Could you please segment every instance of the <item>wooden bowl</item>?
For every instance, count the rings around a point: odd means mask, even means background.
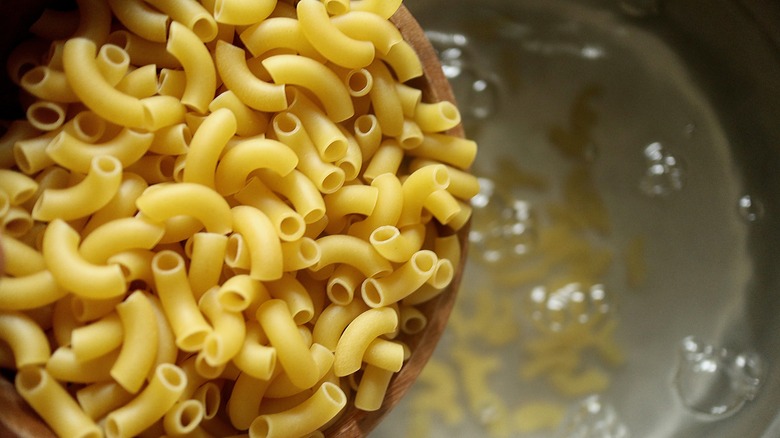
[[[369,412],[358,410],[349,404],[340,419],[326,430],[326,436],[351,437],[363,437],[373,430],[391,409],[398,403],[414,382],[431,356],[444,330],[456,299],[456,293],[459,286],[466,258],[468,225],[459,231],[462,254],[460,265],[456,267],[456,273],[450,286],[437,297],[422,305],[421,309],[428,319],[428,325],[423,332],[405,339],[412,352],[411,356],[400,372],[393,377],[380,410]],[[437,55],[420,26],[405,6],[401,6],[391,20],[399,29],[404,37],[418,53],[423,66],[424,76],[409,83],[422,90],[424,101],[432,102],[446,100],[455,103],[455,98],[448,82],[442,71]],[[13,375],[0,376],[0,437],[46,438],[55,436],[17,393],[11,380]],[[21,13],[23,17],[12,30],[3,31],[0,36],[6,44],[14,38],[25,23],[24,18],[31,19],[37,15],[29,13],[29,9],[40,8],[42,2],[32,2],[27,10]],[[463,127],[459,125],[447,133],[464,137]]]

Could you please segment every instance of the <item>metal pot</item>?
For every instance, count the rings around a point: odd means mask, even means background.
[[[450,328],[434,357],[436,374],[450,376],[449,400],[431,398],[444,386],[434,373],[426,374],[375,435],[428,432],[430,436],[780,437],[780,267],[777,260],[780,234],[780,5],[767,0],[551,0],[419,1],[407,4],[436,46],[465,118],[467,132],[482,148],[474,171],[483,178],[485,192],[476,199],[470,259]],[[611,363],[595,345],[560,340],[554,333],[580,327],[580,339],[592,335],[590,321],[608,314],[615,327],[612,337],[624,360]],[[561,264],[533,265],[552,244],[555,255],[584,245],[582,269],[561,281]],[[574,381],[592,371],[606,380],[574,388]],[[540,357],[534,346],[559,342],[556,355]],[[599,271],[592,267],[599,256],[611,257]],[[554,230],[567,237],[549,244]],[[529,362],[540,366],[530,373]]]

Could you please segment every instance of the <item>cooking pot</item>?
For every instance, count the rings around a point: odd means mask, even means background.
[[[463,113],[467,132],[481,144],[475,172],[482,180],[483,193],[476,198],[469,261],[450,326],[422,379],[377,431],[376,435],[567,437],[780,437],[780,264],[780,122],[780,4],[765,0],[485,0],[416,0],[407,3],[436,46]],[[611,356],[605,347],[583,341],[594,332],[609,337]]]

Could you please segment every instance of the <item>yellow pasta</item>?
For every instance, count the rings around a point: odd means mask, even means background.
[[[184,182],[180,183],[173,183],[148,189],[135,201],[140,212],[153,220],[162,221],[178,216],[185,215],[196,219],[205,226],[207,231],[222,234],[226,234],[232,231],[232,217],[229,204],[216,192],[200,184]]]
[[[377,178],[385,174],[391,175],[395,176],[402,163],[404,155],[404,150],[400,145],[397,140],[391,139],[387,139],[382,142],[372,155],[370,160],[363,172],[363,178],[372,183]]]
[[[393,262],[400,263],[408,261],[414,253],[421,249],[425,238],[425,226],[421,224],[414,224],[404,228],[401,230],[392,225],[385,225],[377,227],[370,235],[369,241],[376,250],[385,258]]]
[[[41,367],[29,366],[18,371],[15,381],[15,385],[18,392],[59,436],[66,436],[88,438],[97,438],[103,436],[101,429],[83,411],[77,403],[59,383]]]
[[[250,206],[237,206],[232,209],[232,215],[236,233],[243,235],[247,243],[250,259],[250,276],[255,279],[265,281],[281,278],[283,272],[281,246],[281,241],[268,217],[258,209]]]
[[[43,365],[49,360],[51,353],[49,345],[43,330],[29,316],[17,311],[0,311],[0,336],[4,342],[8,345],[13,353],[15,365],[18,369],[32,365]]]
[[[213,40],[216,36],[218,31],[216,21],[213,17],[200,3],[195,0],[174,1],[168,0],[145,0],[150,4],[162,12],[169,15],[174,21],[182,24],[196,35],[201,41],[206,42]]]
[[[150,300],[140,291],[136,291],[129,296],[121,303],[117,305],[116,309],[122,324],[124,334],[121,349],[116,361],[112,367],[110,373],[114,380],[130,393],[135,393],[140,390],[155,361],[157,350],[158,334],[156,317]]]
[[[117,348],[122,344],[124,333],[122,323],[117,312],[112,312],[96,321],[86,325],[76,328],[71,332],[70,339],[71,348],[76,358],[80,361],[91,360],[109,353]],[[113,308],[118,303],[111,303]]]
[[[208,319],[213,327],[213,331],[206,336],[202,350],[207,363],[212,366],[217,366],[225,364],[235,356],[242,348],[246,332],[246,326],[243,315],[239,312],[226,310],[221,306],[218,295],[219,287],[212,287],[199,300],[199,308]]]
[[[273,378],[264,395],[265,397],[278,399],[281,398],[291,397],[298,394],[307,393],[309,388],[301,388],[293,384],[284,372]],[[325,347],[319,344],[313,343],[310,348],[311,353],[317,367],[311,372],[316,373],[317,378],[317,382],[321,381],[331,369],[334,358],[333,353]]]
[[[294,321],[298,325],[302,325],[308,323],[312,318],[314,314],[313,303],[305,287],[290,274],[286,273],[279,279],[265,283],[272,298],[283,300],[287,305],[289,311]]]
[[[350,0],[350,9],[354,11],[364,11],[371,12],[383,18],[388,19],[396,12],[402,3],[402,0]]]
[[[311,372],[317,366],[307,345],[301,336],[285,302],[278,299],[272,299],[260,305],[256,315],[259,322],[268,337],[270,343],[276,350],[279,363],[293,384],[299,387],[306,388],[313,386],[317,379],[316,375]]]
[[[325,215],[325,205],[322,195],[312,181],[307,178],[304,174],[296,169],[283,177],[278,174],[265,169],[261,169],[255,172],[257,176],[270,190],[283,196],[290,202],[297,213],[301,215],[305,223],[309,224],[315,222],[320,219]]]
[[[234,195],[235,199],[246,205],[252,206],[263,212],[271,221],[281,239],[286,242],[296,241],[302,236],[305,231],[306,224],[303,216],[297,212],[278,196],[274,193],[262,182],[257,178],[252,178],[243,189]]]
[[[436,268],[437,258],[434,252],[427,250],[419,250],[408,261],[388,275],[380,278],[369,278],[361,285],[361,294],[366,304],[372,307],[381,307],[398,302],[418,289],[432,276]]]
[[[367,365],[364,370],[357,389],[355,397],[355,406],[364,411],[377,411],[382,405],[386,391],[394,372],[370,365]]]
[[[334,352],[335,356],[333,371],[338,376],[345,376],[353,373],[359,369],[366,350],[372,341],[380,336],[394,332],[398,325],[398,315],[394,310],[388,307],[365,310],[348,324],[338,341]]]
[[[68,220],[80,218],[95,212],[106,205],[117,192],[122,178],[122,167],[119,160],[110,156],[97,156],[91,160],[91,165],[86,178],[76,185],[62,189],[46,189],[35,203],[32,212],[33,219],[41,220],[51,220],[57,218]]]
[[[76,391],[75,396],[79,405],[88,416],[93,420],[97,420],[105,416],[109,412],[116,409],[133,399],[133,394],[128,392],[121,387],[117,382],[97,382],[84,387]]]
[[[398,226],[403,227],[409,224],[420,222],[424,202],[433,191],[446,189],[449,184],[449,175],[446,169],[443,165],[432,165],[420,169],[412,173],[402,184],[403,196],[403,206],[400,217],[398,221]]]
[[[249,139],[239,143],[228,150],[222,157],[214,175],[217,191],[224,195],[234,194],[244,187],[250,174],[261,168],[268,169],[283,177],[287,175],[294,170],[298,163],[298,157],[291,149],[281,142],[270,139]]]
[[[270,381],[271,377],[274,373],[277,362],[277,356],[275,347],[267,345],[268,341],[260,325],[255,321],[248,321],[246,328],[246,335],[241,348],[233,359],[233,363],[244,373],[256,379]]]
[[[329,118],[335,122],[340,122],[349,118],[354,114],[354,109],[349,92],[334,72],[319,62],[303,56],[293,55],[276,55],[264,59],[262,63],[276,84],[285,84],[296,85],[308,90],[317,97],[320,103],[324,108]]]
[[[350,68],[361,68],[367,66],[374,57],[374,45],[367,41],[361,41],[348,37],[332,23],[324,4],[315,0],[303,0],[298,3],[296,8],[302,31],[311,44],[324,56],[333,63]]]
[[[216,70],[209,51],[196,33],[177,21],[173,21],[170,26],[166,49],[177,58],[182,65],[186,76],[186,86],[181,100],[183,104],[200,113],[206,113],[209,104],[213,98],[213,92],[216,87]]]
[[[246,0],[214,0],[214,17],[217,22],[238,25],[248,25],[260,22],[268,17],[273,12],[276,2],[271,0],[252,1]]]
[[[134,249],[153,249],[164,235],[165,229],[162,225],[141,218],[133,217],[113,220],[96,228],[86,237],[82,241],[79,247],[79,252],[86,261],[97,264],[106,262],[111,256],[124,251]]]
[[[381,276],[388,273],[393,270],[390,262],[383,258],[368,242],[356,237],[345,235],[328,235],[320,238],[316,240],[321,252],[321,256],[319,262],[311,269],[315,271],[320,270],[329,265],[339,263],[346,263],[356,268],[367,277]]]
[[[164,415],[176,402],[186,386],[186,376],[182,370],[173,364],[163,364],[158,366],[155,373],[147,386],[132,401],[120,408],[108,414],[106,418],[105,428],[106,436],[111,437],[131,437],[136,435],[164,416]]]
[[[110,370],[118,356],[118,350],[115,350],[110,353],[98,357],[94,359],[82,361],[78,360],[71,348],[60,346],[52,354],[45,367],[46,371],[53,377],[58,380],[76,383],[92,383],[111,380]]]
[[[214,58],[217,70],[226,87],[234,93],[243,103],[252,108],[261,111],[281,111],[286,109],[288,105],[287,98],[285,94],[285,86],[263,81],[252,73],[247,64],[244,50],[224,41],[218,41],[216,45],[215,58]]]
[[[264,21],[253,24],[240,33],[240,37],[247,49],[256,57],[270,51],[287,50],[320,61],[326,61],[308,41],[301,30],[299,20],[288,17],[272,17]]]
[[[183,177],[183,182],[203,184],[208,187],[214,188],[214,175],[218,160],[228,141],[236,132],[236,119],[232,112],[226,109],[219,109],[207,116],[195,132],[189,146]]]
[[[208,289],[219,284],[220,277],[222,273],[223,263],[226,252],[228,238],[222,234],[210,233],[195,233],[191,239],[190,266],[188,270],[188,279],[195,297],[199,299]]]
[[[250,427],[250,435],[258,437],[265,437],[302,436],[313,432],[333,418],[346,404],[347,398],[343,391],[336,385],[326,381],[304,402],[288,410],[274,414],[261,415],[254,420]]]
[[[253,110],[241,101],[241,99],[233,92],[228,90],[215,97],[209,105],[209,110],[213,112],[221,108],[225,108],[231,110],[236,119],[236,135],[243,137],[250,137],[264,133],[268,124],[268,117],[263,113]]]
[[[178,436],[187,435],[195,431],[204,417],[204,406],[200,401],[193,399],[187,399],[176,403],[172,408],[165,413],[163,420],[163,428],[168,435]]]
[[[170,22],[170,17],[166,14],[160,12],[150,7],[143,0],[107,0],[115,17],[126,27],[134,33],[150,41],[161,42],[165,42],[167,38],[167,29]]]

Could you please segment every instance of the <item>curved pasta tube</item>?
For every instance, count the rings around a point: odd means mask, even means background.
[[[354,109],[349,91],[334,72],[323,64],[304,56],[283,54],[268,57],[261,62],[266,69],[275,83],[296,85],[311,91],[321,103],[330,119],[337,123],[354,116]]]
[[[312,387],[317,382],[317,375],[311,372],[315,369],[316,364],[308,346],[301,335],[284,301],[277,299],[271,299],[260,306],[256,313],[257,319],[267,336],[270,343],[276,350],[279,363],[293,384],[302,388]]]
[[[34,196],[38,189],[38,183],[33,179],[21,173],[6,169],[0,169],[0,190],[7,194],[10,205],[18,205],[22,204]]]
[[[274,373],[277,361],[276,348],[267,345],[267,339],[264,334],[260,325],[255,321],[248,321],[246,328],[246,335],[241,349],[233,359],[233,363],[245,374],[254,378],[269,381]]]
[[[389,384],[394,372],[370,365],[366,365],[356,391],[354,403],[356,408],[365,411],[377,411],[382,405]]]
[[[348,146],[348,142],[343,133],[339,128],[337,124],[330,120],[322,110],[300,91],[294,88],[287,89],[290,97],[290,104],[289,111],[300,119],[306,132],[309,136],[317,149],[322,159],[327,162],[334,162],[344,157],[346,154]]]
[[[402,333],[414,335],[421,332],[427,326],[428,322],[427,318],[423,312],[416,307],[408,305],[401,305],[399,308],[399,322],[400,330]]]
[[[148,40],[134,33],[123,30],[117,30],[109,34],[109,42],[122,48],[129,54],[132,65],[154,65],[158,68],[165,69],[181,69],[181,64],[177,58],[167,51],[166,47],[166,43],[168,35],[167,25],[166,24],[164,40],[157,42]],[[183,75],[183,71],[177,70]]]
[[[378,57],[390,66],[399,82],[403,83],[423,75],[423,71],[421,61],[418,55],[412,46],[404,40],[393,45],[390,49],[387,54],[379,54]]]
[[[105,429],[107,437],[124,437],[135,436],[159,420],[177,401],[186,387],[187,381],[186,375],[178,366],[171,364],[161,364],[157,368],[148,385],[134,399],[124,406],[108,414],[106,418]]]
[[[272,139],[248,139],[241,142],[228,150],[221,159],[214,175],[217,191],[224,195],[235,194],[245,186],[248,176],[258,169],[262,168],[269,169],[281,176],[286,176],[295,169],[299,162],[298,157],[293,150],[283,143]]]
[[[233,228],[230,207],[226,200],[215,191],[205,186],[199,184],[182,182],[156,186],[152,189],[147,189],[136,201],[136,205],[141,213],[156,221],[164,221],[181,215],[193,217],[202,223],[207,231],[219,234],[229,234]]]
[[[331,304],[323,310],[314,325],[314,329],[312,332],[312,342],[318,343],[330,349],[330,351],[335,351],[340,337],[347,325],[359,315],[369,309],[361,300],[354,300],[347,305]]]
[[[191,242],[190,265],[188,272],[188,277],[194,296],[199,299],[209,288],[218,284],[223,270],[223,264],[226,252],[228,239],[225,235],[213,233],[204,233],[195,233],[188,242]]]
[[[368,181],[372,181],[379,176],[383,174],[397,174],[404,157],[404,150],[396,139],[385,139],[375,152],[365,168],[363,172],[363,178]]]
[[[122,181],[115,195],[104,207],[92,214],[89,220],[82,230],[82,235],[87,236],[98,227],[113,220],[131,216],[137,212],[135,201],[143,192],[148,186],[147,182],[137,174],[125,172],[122,177]]]
[[[20,83],[21,87],[32,95],[45,100],[62,103],[69,103],[78,102],[79,98],[73,91],[68,82],[64,72],[45,65],[34,67],[22,76]]]
[[[283,300],[287,305],[289,311],[297,325],[302,325],[308,323],[314,317],[314,309],[312,299],[305,287],[291,274],[285,274],[279,279],[265,283],[272,298]]]
[[[379,189],[376,207],[368,217],[364,220],[351,225],[348,232],[350,234],[364,239],[368,239],[373,231],[380,226],[389,225],[396,225],[400,217],[404,199],[404,195],[402,185],[396,175],[391,173],[388,173],[377,176],[370,185]]]
[[[148,152],[150,152],[162,155],[174,155],[174,156],[186,154],[188,150],[189,144],[192,138],[192,134],[190,128],[184,123],[178,123],[155,131],[153,140]]]
[[[236,25],[248,25],[260,22],[266,19],[273,11],[276,5],[276,0],[270,0],[250,1],[248,0],[214,0],[214,17],[217,22],[222,23]]]
[[[141,158],[148,150],[154,137],[152,133],[139,131],[134,129],[126,128],[110,141],[98,145],[85,142],[64,131],[55,136],[46,148],[47,154],[58,164],[70,170],[82,173],[87,173],[91,167],[94,157],[110,155],[118,159],[123,168],[132,164]]]
[[[405,357],[405,350],[404,345],[398,342],[385,339],[380,337],[373,340],[366,349],[362,360],[367,364],[393,372],[397,372],[401,370]]]
[[[479,193],[479,181],[477,177],[468,172],[452,166],[445,165],[450,178],[450,182],[446,190],[454,196],[463,200],[468,200]],[[435,161],[423,158],[415,158],[410,162],[409,169],[411,173],[423,167],[434,164],[441,164]]]
[[[164,250],[157,253],[152,260],[152,270],[158,295],[163,309],[176,337],[176,346],[185,351],[197,351],[201,349],[212,328],[206,321],[196,303],[187,279],[184,260],[181,255],[170,250]]]
[[[213,112],[221,108],[226,108],[233,112],[237,122],[236,135],[244,137],[251,137],[265,133],[269,121],[266,114],[252,109],[242,102],[233,91],[228,90],[216,96],[209,105],[209,110]]]
[[[338,385],[330,382],[325,382],[307,399],[302,403],[285,411],[273,414],[266,414],[258,416],[250,425],[250,432],[251,436],[263,437],[304,436],[315,431],[327,423],[343,409],[347,402],[347,396]]]
[[[326,58],[333,63],[349,68],[361,68],[369,65],[374,58],[374,47],[372,43],[353,39],[347,36],[332,23],[324,4],[316,0],[303,0],[298,3],[296,8],[302,31],[310,43]]]
[[[346,223],[346,218],[353,214],[357,214],[367,216],[372,213],[376,205],[378,197],[378,188],[364,185],[347,185],[334,192],[324,196],[324,200],[326,207],[326,211],[329,221],[326,231],[335,233],[341,230]]]
[[[150,7],[142,0],[106,0],[115,16],[127,29],[147,40],[157,42],[165,42],[168,35],[167,30],[171,20],[169,16]]]
[[[217,83],[216,70],[210,53],[208,49],[194,31],[177,21],[173,21],[170,26],[167,47],[168,52],[175,56],[182,65],[186,76],[186,84],[181,101],[188,107],[202,114],[207,112],[209,104],[213,98]]]
[[[69,220],[84,217],[98,210],[106,205],[117,192],[122,178],[122,167],[118,159],[110,156],[101,156],[93,158],[87,177],[76,185],[62,189],[46,189],[37,200],[32,211],[32,217],[37,220],[51,220],[58,218]]]
[[[325,205],[322,195],[312,181],[307,178],[304,174],[296,169],[284,176],[263,169],[256,172],[260,180],[272,191],[281,195],[288,199],[292,204],[294,209],[303,217],[305,223],[309,224],[315,222],[323,217],[325,213]]]
[[[323,63],[326,59],[311,45],[301,30],[299,21],[293,18],[285,17],[272,17],[250,26],[240,34],[240,39],[252,55],[256,57],[273,50],[286,49]]]
[[[4,273],[14,277],[19,277],[32,274],[46,270],[45,262],[41,253],[33,248],[12,237],[7,236],[3,236],[0,246],[2,250],[4,261]]]
[[[0,311],[0,337],[10,348],[13,353],[16,369],[20,370],[25,367],[32,365],[43,365],[50,359],[51,352],[47,338],[41,327],[29,316],[17,311]]]
[[[384,275],[392,271],[392,267],[389,261],[383,258],[368,242],[357,237],[346,235],[327,235],[316,240],[321,252],[321,256],[318,262],[312,269],[317,271],[329,265],[337,263],[346,263],[358,269],[367,277],[372,277]]]
[[[340,264],[333,272],[328,279],[326,290],[327,295],[332,303],[336,303],[341,305],[345,305],[353,301],[355,291],[359,289],[360,285],[365,277],[358,269],[346,264]]]
[[[71,38],[65,44],[63,54],[63,68],[69,83],[74,92],[84,104],[94,112],[109,121],[118,125],[139,128],[145,127],[146,123],[145,111],[140,100],[119,91],[108,82],[102,75],[95,60],[97,53],[97,45],[92,41],[85,38]]]
[[[211,188],[215,186],[214,176],[218,161],[228,141],[235,135],[237,127],[236,118],[229,109],[219,109],[207,116],[195,131],[189,146],[183,176],[183,181],[189,183],[198,183]]]
[[[199,400],[191,399],[176,402],[173,407],[165,413],[162,421],[164,430],[168,436],[180,436],[189,434],[197,430],[205,414],[205,407]]]
[[[389,19],[398,9],[402,3],[402,0],[350,0],[350,9],[353,11],[364,11],[376,14],[385,19]]]
[[[86,38],[98,45],[104,44],[110,30],[111,22],[111,11],[105,1],[101,0],[78,0],[77,2],[79,13],[79,24],[71,38]]]
[[[362,152],[359,145],[352,134],[345,128],[340,127],[347,139],[347,144],[348,146],[344,157],[336,161],[335,164],[344,172],[346,180],[351,181],[355,180],[358,176],[362,167],[363,161]]]
[[[366,350],[372,341],[382,335],[394,332],[398,325],[398,316],[395,310],[388,307],[367,310],[359,315],[348,325],[339,339],[334,353],[335,357],[333,369],[336,376],[346,376],[359,370]]]
[[[304,236],[295,240],[282,242],[283,271],[288,272],[296,271],[314,266],[321,256],[318,244],[312,239]]]
[[[397,136],[401,134],[403,129],[404,119],[403,107],[396,91],[395,80],[388,69],[381,60],[376,60],[366,67],[373,78],[373,85],[368,94],[370,99],[383,134],[390,136]]]
[[[88,416],[95,420],[101,418],[111,411],[123,405],[132,400],[133,395],[125,390],[115,382],[95,382],[76,391],[75,396],[79,405]]]
[[[206,336],[202,351],[207,363],[212,366],[217,366],[225,364],[229,361],[241,350],[246,334],[246,329],[244,317],[240,312],[228,311],[221,306],[218,299],[218,287],[214,287],[205,293],[199,301],[199,307],[213,326],[213,331]]]
[[[169,96],[154,95],[141,100],[144,109],[146,121],[146,129],[153,131],[180,123],[185,119],[186,114],[186,109],[182,101],[175,97]]]
[[[375,114],[365,114],[356,118],[354,122],[354,136],[360,147],[365,161],[369,160],[380,146],[382,138],[382,132]]]
[[[253,74],[247,64],[244,50],[221,40],[217,42],[214,58],[219,75],[226,87],[238,96],[240,100],[248,106],[259,111],[276,112],[285,110],[288,104],[284,85],[274,84],[263,81]]]
[[[157,93],[158,87],[157,70],[155,65],[145,65],[131,71],[127,74],[118,82],[116,86],[118,90],[134,97],[141,98],[151,97]]]
[[[331,22],[343,33],[352,39],[371,42],[378,51],[383,54],[387,54],[391,47],[403,40],[401,33],[392,22],[374,13],[365,11],[354,10],[341,14],[337,15],[331,18]]]
[[[277,138],[292,149],[298,157],[298,169],[314,182],[321,193],[331,193],[339,189],[345,181],[344,171],[332,164],[324,161],[320,156],[315,146],[302,124],[300,118],[291,112],[281,112],[274,117],[272,123],[274,132]]]
[[[414,116],[414,120],[422,131],[427,132],[439,132],[448,130],[458,125],[462,119],[459,110],[452,102],[446,101],[438,101],[440,102],[430,103],[420,102],[416,107]]]
[[[122,345],[124,333],[123,327],[118,314],[114,311],[96,321],[80,327],[75,328],[71,333],[70,340],[71,349],[78,361],[85,361],[92,360],[109,353]]]
[[[54,131],[59,129],[64,124],[66,116],[67,104],[58,103],[48,101],[40,100],[28,105],[26,112],[26,119],[35,127],[43,131]]]
[[[45,370],[39,367],[31,366],[19,370],[15,379],[15,386],[17,391],[29,404],[59,436],[64,436],[84,438],[97,438],[102,436],[102,432],[92,419],[87,416],[78,404],[62,386]]]
[[[434,191],[424,200],[423,207],[435,217],[441,224],[447,225],[461,213],[461,202],[454,197],[448,190],[443,189]]]
[[[240,312],[252,307],[256,307],[271,298],[262,281],[252,279],[249,275],[239,274],[226,280],[222,284],[217,292],[217,300],[222,308],[228,311],[236,312]]]
[[[430,194],[437,190],[446,189],[449,184],[449,175],[444,165],[437,164],[421,168],[409,175],[402,184],[403,198],[403,207],[398,222],[397,226],[401,227],[420,222],[422,212],[423,204]]]
[[[459,169],[467,169],[472,165],[477,153],[477,143],[471,140],[446,134],[434,133],[430,133],[424,136],[423,141],[418,147],[408,151],[409,156],[430,159],[444,164],[448,164]]]
[[[196,34],[202,42],[207,42],[211,41],[217,36],[218,30],[217,24],[210,12],[196,0],[145,0],[150,4],[162,12],[171,16],[174,21],[182,24],[189,30]]]
[[[92,383],[111,380],[110,369],[116,360],[118,353],[117,349],[110,353],[91,360],[79,361],[71,348],[61,346],[55,350],[45,367],[47,372],[53,377],[58,380],[76,383]]]
[[[145,382],[146,378],[155,362],[158,340],[157,320],[150,300],[141,291],[135,291],[116,307],[123,328],[124,338],[118,357],[110,371],[112,378],[130,393],[137,393]]]
[[[259,407],[263,399],[264,394],[270,383],[270,379],[268,380],[255,378],[246,373],[241,373],[236,380],[234,384],[227,403],[226,409],[228,417],[233,427],[243,430],[248,429],[252,422],[258,415]]]
[[[265,281],[279,279],[283,273],[281,246],[280,240],[269,218],[259,210],[250,206],[237,206],[232,209],[233,220],[236,232],[244,236],[249,248],[251,266],[250,267],[250,276],[257,280]]]
[[[423,243],[425,238],[425,226],[422,224],[413,224],[401,229],[391,225],[384,225],[376,228],[369,237],[369,241],[376,250],[385,258],[396,263],[402,263],[408,261],[414,253],[421,249]]]
[[[291,382],[285,373],[281,373],[272,380],[264,395],[268,398],[281,398],[290,397],[303,392],[310,388],[300,388],[291,383]],[[321,381],[331,369],[334,358],[333,354],[330,350],[323,346],[315,343],[311,345],[310,350],[314,359],[316,364],[316,368],[310,372],[317,374],[317,382]]]
[[[436,254],[429,250],[419,250],[408,261],[388,275],[381,278],[370,278],[365,280],[361,287],[361,294],[366,304],[372,307],[382,307],[398,302],[418,289],[433,275],[437,262]]]
[[[63,288],[85,298],[104,299],[115,297],[124,294],[126,290],[125,278],[121,268],[116,265],[96,265],[88,262],[79,254],[78,247],[80,239],[79,234],[61,219],[55,219],[48,226],[44,234],[42,252],[47,265],[58,284]]]

